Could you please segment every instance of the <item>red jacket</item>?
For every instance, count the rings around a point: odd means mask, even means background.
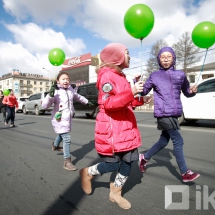
[[[4,104],[10,107],[15,107],[15,105],[17,109],[18,107],[18,103],[16,97],[13,95],[8,95],[10,96],[5,96],[2,102]]]
[[[110,156],[117,152],[128,151],[138,148],[141,144],[141,136],[139,131],[137,127],[136,119],[132,109],[132,102],[134,101],[134,97],[132,93],[130,84],[126,79],[123,73],[121,73],[114,69],[106,66],[100,69],[98,74],[97,87],[99,91],[98,101],[100,110],[96,118],[95,135],[95,145],[97,152],[101,154]]]

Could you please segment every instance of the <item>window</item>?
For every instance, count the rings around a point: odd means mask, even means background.
[[[29,101],[35,100],[36,96],[36,95],[36,94],[29,97]]]
[[[36,94],[36,99],[41,99],[41,93],[37,93],[39,94]]]
[[[20,84],[24,84],[23,80],[20,80]]]
[[[43,82],[40,82],[40,84],[41,86]]]
[[[88,87],[87,92],[88,90],[87,94],[90,95],[95,95],[96,94],[96,90],[94,86],[90,87]]]
[[[83,96],[87,95],[86,94],[86,87],[82,87],[84,88],[79,88],[78,93],[79,94]]]
[[[30,85],[30,81],[28,79],[27,84],[28,85]]]
[[[38,90],[37,89],[37,87],[34,87],[34,91]]]
[[[37,83],[37,81],[34,81],[35,86]]]
[[[40,88],[40,92],[44,91],[43,90],[43,88]]]
[[[210,80],[206,82],[201,84],[198,86],[198,90],[197,93],[204,93],[211,92],[215,92],[215,80]]]
[[[189,77],[190,81],[190,83],[195,83],[195,76],[194,75],[190,75]]]

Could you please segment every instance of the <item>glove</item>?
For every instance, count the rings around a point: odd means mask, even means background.
[[[50,97],[54,97],[55,90],[57,85],[57,81],[53,81],[52,84],[52,85],[49,92]]]
[[[61,120],[62,112],[59,111],[58,113],[57,111],[54,117],[57,121],[60,121]]]
[[[94,106],[94,104],[93,103],[89,101],[87,104],[87,106]]]

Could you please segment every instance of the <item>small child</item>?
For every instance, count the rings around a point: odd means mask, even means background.
[[[118,43],[110,43],[102,51],[100,55],[102,62],[103,62],[98,70],[98,74],[97,87],[99,91],[98,103],[99,105],[99,112],[96,118],[95,133],[95,147],[100,157],[104,158],[104,162],[99,163],[82,169],[80,171],[80,175],[82,183],[82,189],[87,194],[91,194],[92,190],[91,180],[97,175],[102,175],[109,172],[118,171],[114,182],[110,183],[110,192],[109,197],[112,202],[116,202],[122,209],[130,209],[131,205],[130,202],[121,196],[122,189],[129,176],[132,165],[135,160],[138,160],[138,148],[141,144],[141,136],[137,126],[136,119],[132,109],[132,103],[134,100],[134,96],[143,90],[143,82],[136,83],[132,89],[122,70],[129,67],[130,60],[129,51],[125,45]]]
[[[141,171],[145,172],[147,163],[151,158],[154,155],[167,146],[170,139],[172,140],[173,144],[173,148],[175,157],[180,170],[183,182],[189,182],[194,180],[200,176],[200,173],[195,173],[188,169],[185,160],[183,152],[183,146],[184,142],[182,137],[179,131],[180,127],[178,121],[178,117],[182,116],[182,104],[180,98],[181,90],[186,97],[190,97],[195,96],[197,90],[197,86],[195,85],[191,87],[188,81],[184,72],[179,70],[175,70],[176,55],[172,48],[168,47],[163,47],[159,52],[157,58],[160,70],[152,73],[144,85],[143,95],[147,95],[153,88],[154,96],[154,117],[157,118],[158,130],[161,130],[161,135],[159,140],[144,154],[139,154],[139,166]]]
[[[92,105],[86,98],[80,95],[71,87],[68,73],[63,71],[58,74],[57,78],[57,82],[51,87],[50,92],[45,98],[42,104],[43,108],[49,108],[54,103],[54,107],[52,113],[52,124],[55,131],[58,135],[55,140],[55,141],[52,145],[52,150],[63,151],[64,155],[64,163],[63,168],[67,170],[72,170],[74,171],[78,169],[73,165],[71,161],[70,150],[71,138],[69,134],[71,130],[72,124],[72,118],[74,109],[73,106],[73,100],[77,101],[84,104]],[[59,146],[62,140],[63,142],[63,148]]]
[[[6,105],[2,103],[4,98],[4,95],[2,90],[0,90],[0,113],[4,114],[3,115],[3,118],[5,124],[6,116]]]
[[[14,93],[12,89],[9,89],[10,93],[8,96],[5,96],[2,102],[2,103],[6,105],[6,110],[7,114],[5,122],[5,125],[8,125],[9,121],[11,121],[10,123],[10,127],[15,127],[14,123],[15,117],[15,107],[18,108],[18,104],[17,99],[14,95]]]

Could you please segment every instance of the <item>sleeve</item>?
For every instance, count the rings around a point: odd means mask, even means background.
[[[15,103],[16,108],[18,108],[18,103],[16,98]]]
[[[184,77],[182,85],[182,90],[183,94],[187,97],[192,97],[196,95],[196,93],[190,93],[189,89],[190,91],[190,84],[185,74]]]
[[[136,96],[132,102],[132,107],[135,107],[144,105],[144,100],[143,96],[137,96],[137,98]]]
[[[115,83],[114,81],[114,77],[110,77],[108,73],[106,73],[101,77],[99,85],[99,93],[101,93],[102,99],[102,104],[104,105],[104,109],[111,111],[114,111],[125,107],[134,100],[134,97],[132,93],[131,89],[120,91],[122,92],[117,92],[116,84],[123,84],[121,83]]]
[[[7,96],[4,96],[4,98],[2,102],[2,103],[6,105],[8,101]]]
[[[48,93],[44,99],[43,99],[42,103],[42,107],[45,109],[49,108],[54,102],[54,97],[50,97]]]
[[[152,75],[150,75],[146,82],[145,81],[143,92],[140,94],[144,96],[146,95],[150,92],[153,87],[153,84]]]
[[[74,100],[83,104],[87,104],[88,103],[88,99],[87,99],[76,92],[74,90]]]

